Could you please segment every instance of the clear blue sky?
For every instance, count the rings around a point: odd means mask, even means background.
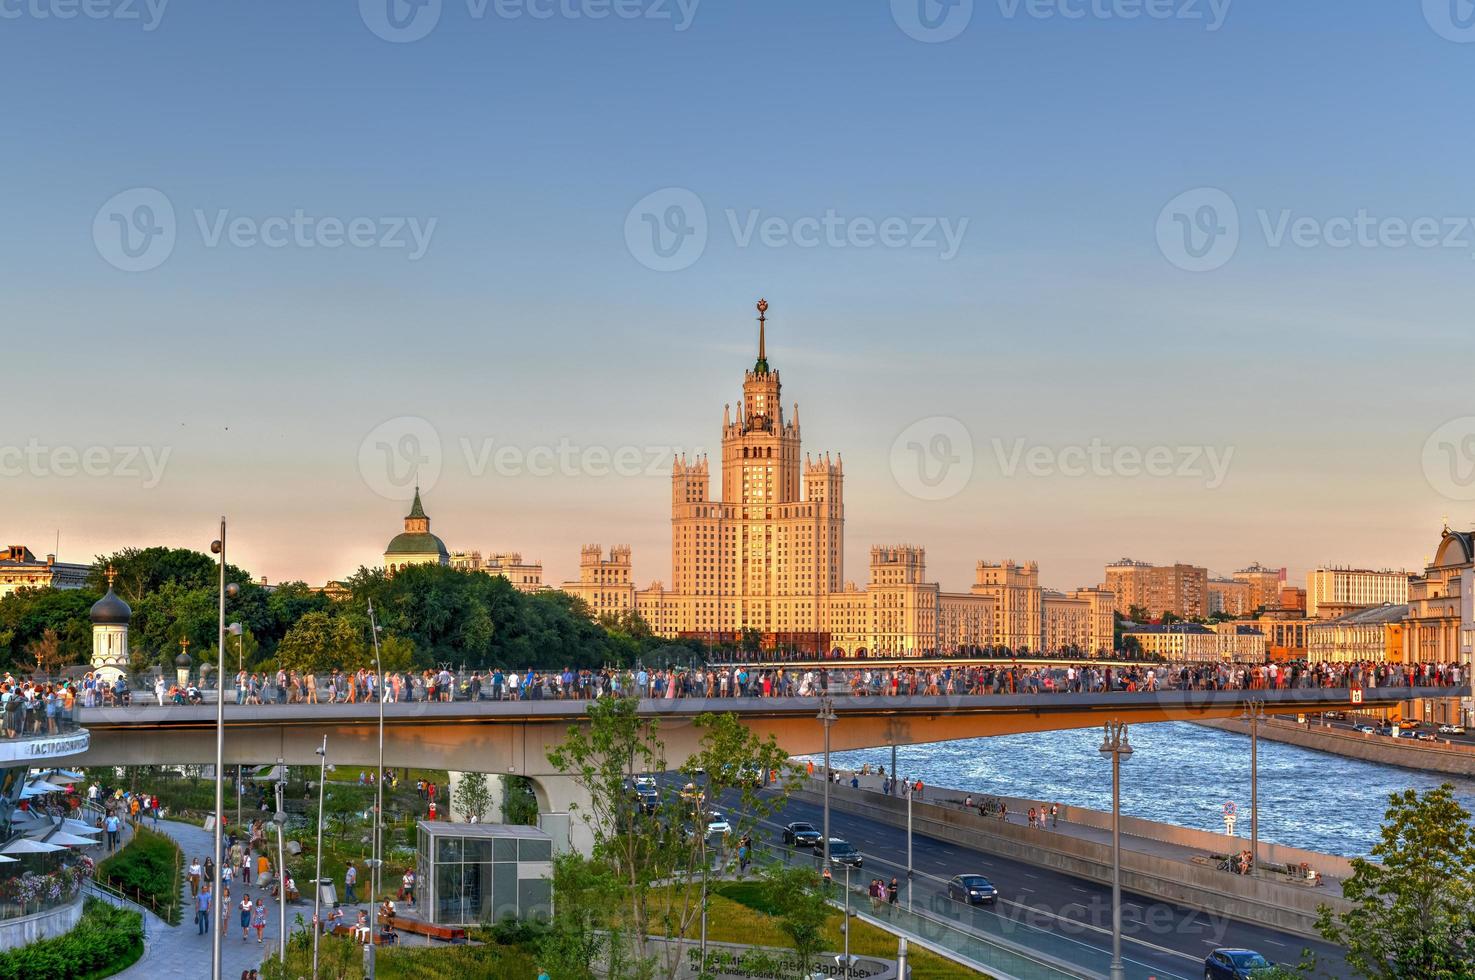
[[[1425,441],[1444,422],[1475,413],[1469,386],[1474,228],[1454,248],[1275,246],[1260,217],[1440,219],[1475,217],[1469,89],[1475,48],[1414,4],[1233,2],[1216,32],[1201,20],[1033,17],[1009,0],[978,0],[964,31],[942,44],[908,36],[906,2],[701,2],[682,31],[670,19],[507,16],[446,0],[426,37],[398,44],[374,34],[375,3],[168,3],[158,21],[53,17],[67,0],[0,2],[0,76],[8,91],[0,204],[5,399],[0,448],[41,444],[43,463],[4,472],[4,539],[77,559],[132,543],[208,544],[215,516],[231,515],[235,558],[258,573],[320,581],[375,561],[405,511],[360,464],[364,438],[386,419],[425,418],[442,444],[426,507],[451,547],[523,550],[558,580],[574,573],[580,542],[632,543],[639,580],[669,579],[668,462],[643,475],[533,474],[475,464],[486,445],[710,449],[754,347],[753,302],[770,299],[769,356],[801,410],[807,447],[846,455],[849,574],[860,581],[871,543],[925,543],[934,579],[962,588],[977,557],[1037,559],[1050,586],[1093,584],[1106,560],[1190,560],[1226,573],[1255,560],[1300,570],[1320,562],[1415,566],[1429,556],[1441,516],[1467,527],[1475,513],[1429,479]],[[1234,447],[1226,478],[1005,474],[997,446]],[[745,221],[780,218],[780,229],[832,212],[841,220],[968,223],[957,250],[738,242]],[[1159,247],[1158,220],[1172,198],[1199,187],[1223,190],[1241,219],[1238,251],[1212,271],[1185,272]],[[369,218],[376,238],[403,218],[431,231],[421,257],[408,249],[209,243],[221,215],[260,229],[299,210],[312,220]],[[684,269],[656,272],[627,247],[626,220],[640,199],[669,187],[694,193],[709,219],[706,249]],[[973,443],[971,478],[943,500],[919,499],[889,461],[898,432],[933,416],[959,420]],[[114,212],[132,220],[136,188],[157,190],[175,211],[175,243],[154,269],[122,271],[104,243]],[[55,447],[106,450],[106,475],[59,475]],[[158,483],[125,472],[128,446],[170,454]],[[636,9],[685,17],[674,0],[632,2]],[[601,0],[561,0],[583,13]]]

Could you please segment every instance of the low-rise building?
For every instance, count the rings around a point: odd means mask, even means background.
[[[1266,659],[1266,642],[1264,634],[1254,627],[1235,623],[1224,623],[1214,627],[1193,623],[1175,623],[1167,625],[1137,626],[1123,633],[1123,640],[1133,644],[1144,654],[1175,662],[1211,662],[1260,663]]]
[[[545,588],[542,581],[543,567],[540,561],[525,561],[519,552],[492,553],[485,557],[479,550],[451,552],[450,567],[465,571],[476,571],[505,578],[520,592],[537,592]]]
[[[1308,627],[1308,659],[1314,662],[1358,662],[1365,661],[1382,662],[1389,659],[1390,635],[1401,637],[1402,625],[1409,608],[1407,604],[1385,604],[1357,611],[1329,620],[1311,621]]]

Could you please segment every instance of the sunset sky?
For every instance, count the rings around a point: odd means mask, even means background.
[[[1209,19],[1035,16],[1008,0],[973,3],[950,41],[919,28],[906,2],[639,1],[640,18],[593,18],[599,0],[433,2],[424,38],[395,35],[376,3],[133,4],[142,18],[57,19],[37,0],[0,22],[8,155],[0,196],[4,413],[0,417],[0,540],[79,561],[128,545],[208,546],[221,513],[231,520],[231,559],[258,575],[320,582],[378,562],[419,474],[434,529],[452,549],[515,550],[545,563],[545,582],[575,576],[581,543],[631,544],[639,583],[670,578],[670,455],[716,450],[720,423],[756,353],[755,301],[768,298],[768,357],[800,411],[806,450],[844,453],[848,575],[863,583],[870,544],[921,543],[943,588],[966,588],[977,558],[1038,560],[1048,587],[1096,584],[1109,560],[1190,561],[1225,575],[1256,560],[1301,575],[1319,562],[1416,568],[1431,555],[1441,523],[1472,524],[1475,186],[1470,179],[1475,39],[1416,4],[1178,2]],[[1170,473],[1146,474],[1131,460],[1156,448]],[[1093,450],[1109,461],[1106,472],[1069,473]],[[1220,251],[1187,245],[1208,228]]]

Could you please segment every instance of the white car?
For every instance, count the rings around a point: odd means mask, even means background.
[[[1438,733],[1448,735],[1452,734],[1456,735],[1461,734],[1465,734],[1465,727],[1458,725],[1445,724],[1438,727]]]
[[[730,823],[724,815],[718,812],[709,812],[706,817],[708,835],[717,834],[728,835],[733,831]]]

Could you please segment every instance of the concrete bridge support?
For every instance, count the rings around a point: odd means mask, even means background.
[[[554,838],[555,854],[572,850],[589,857],[593,852],[594,838],[589,794],[570,777],[561,775],[541,775],[530,778],[538,802],[539,814],[539,826]]]

